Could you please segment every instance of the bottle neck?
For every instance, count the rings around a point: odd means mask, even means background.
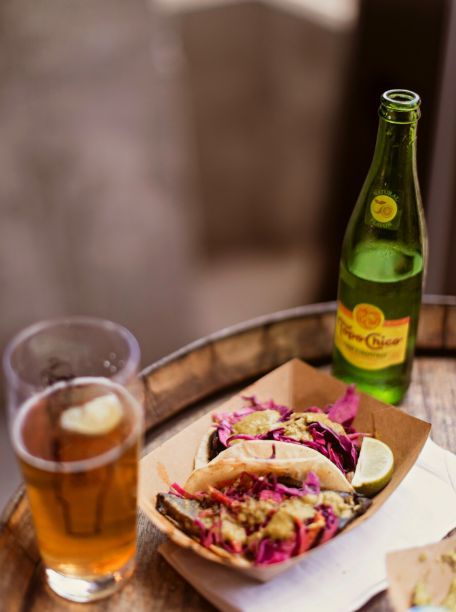
[[[371,167],[371,175],[375,182],[394,190],[400,190],[406,187],[406,184],[417,176],[416,165],[416,150],[417,122],[407,123],[393,123],[380,116],[375,152]]]

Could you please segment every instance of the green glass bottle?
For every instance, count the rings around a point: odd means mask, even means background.
[[[409,385],[419,316],[427,250],[426,232],[416,166],[416,142],[420,97],[409,90],[389,90],[382,95],[379,111],[379,126],[375,151],[372,163],[347,227],[342,248],[338,292],[338,302],[333,359],[333,374],[342,380],[355,383],[362,390],[388,403],[400,403]]]

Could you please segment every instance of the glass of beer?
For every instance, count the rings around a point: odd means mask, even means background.
[[[4,356],[4,368],[7,382],[10,435],[23,475],[47,582],[55,593],[72,601],[85,602],[105,597],[118,589],[133,572],[136,546],[136,507],[138,462],[143,426],[143,412],[137,397],[137,378],[140,356],[138,342],[128,330],[112,322],[86,317],[71,317],[32,325],[17,335],[7,347]]]

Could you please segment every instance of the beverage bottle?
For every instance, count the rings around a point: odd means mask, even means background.
[[[377,141],[372,163],[347,227],[343,242],[340,265],[337,312],[333,358],[333,374],[344,381],[356,383],[357,387],[379,399],[391,403],[400,403],[409,385],[419,316],[427,250],[427,239],[416,165],[416,143],[420,98],[414,92],[399,89],[385,92],[381,97]]]

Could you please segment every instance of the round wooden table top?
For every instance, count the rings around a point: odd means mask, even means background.
[[[227,329],[195,342],[148,367],[142,373],[147,430],[146,453],[183,428],[196,417],[212,409],[247,383],[294,357],[300,358],[318,367],[328,367],[330,363],[335,315],[335,303],[305,306],[263,317]],[[422,307],[412,382],[401,408],[416,416],[432,423],[432,436],[435,442],[456,453],[456,297],[427,297]],[[10,612],[20,611],[82,610],[81,605],[67,602],[53,594],[45,584],[26,498],[22,487],[5,507],[0,526],[0,608]],[[173,611],[213,610],[214,608],[166,563],[156,550],[164,536],[140,513],[137,567],[135,574],[121,591],[107,599],[83,606],[85,610],[126,610],[138,612],[154,610]],[[372,600],[362,609],[377,612],[389,610],[387,596],[384,592]]]

